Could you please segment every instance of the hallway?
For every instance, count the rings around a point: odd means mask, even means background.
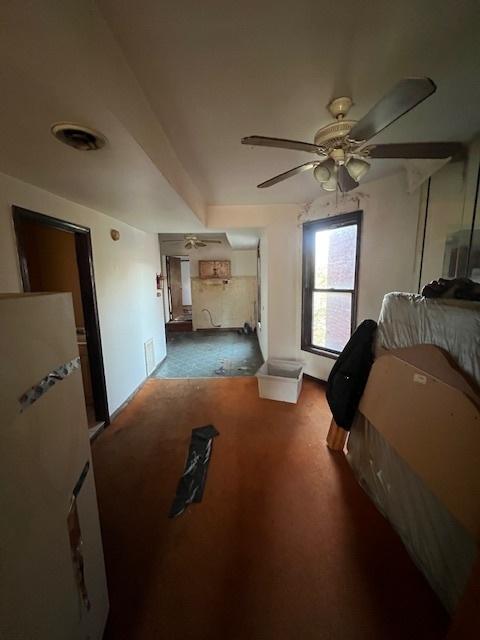
[[[306,379],[298,406],[259,399],[253,377],[210,380],[149,380],[114,423],[99,437],[93,448],[95,471],[103,532],[111,608],[105,640],[417,640],[441,639],[448,623],[443,609],[410,559],[397,536],[356,483],[344,456],[329,453],[324,443],[330,417],[321,385]],[[166,517],[184,464],[191,428],[212,422],[221,434],[215,440],[203,503],[191,505],[183,515],[172,521]]]

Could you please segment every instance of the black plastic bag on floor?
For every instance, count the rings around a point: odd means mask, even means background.
[[[219,433],[213,425],[208,425],[198,428],[192,429],[192,433],[190,445],[184,472],[178,484],[175,498],[173,502],[168,517],[173,518],[183,513],[187,506],[193,502],[199,503],[202,499],[205,486],[207,472],[212,450],[213,440]]]

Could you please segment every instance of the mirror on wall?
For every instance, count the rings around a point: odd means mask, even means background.
[[[444,167],[430,179],[430,184],[426,186],[426,199],[423,248],[419,284],[419,292],[425,284],[440,277],[449,279],[463,277],[468,277],[480,283],[480,222],[478,212],[478,186],[480,151],[480,144],[472,148],[468,160],[451,163]]]
[[[427,194],[425,230],[420,287],[431,281],[440,277],[449,278],[456,277],[462,268],[465,273],[468,256],[468,244],[464,245],[465,238],[469,236],[469,229],[463,228],[463,210],[465,186],[463,163],[458,162],[444,167],[430,179],[430,184],[426,186]]]

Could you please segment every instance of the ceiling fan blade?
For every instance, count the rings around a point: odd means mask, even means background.
[[[249,145],[271,147],[281,148],[294,150],[305,151],[326,156],[325,148],[315,144],[299,141],[259,136],[249,136],[242,138],[241,143],[245,145]]]
[[[464,152],[464,147],[461,143],[453,142],[426,142],[424,143],[407,143],[385,144],[376,145],[367,148],[368,154],[371,158],[399,158],[422,159],[430,159],[462,156]]]
[[[269,187],[275,184],[307,170],[311,169],[321,163],[318,160],[313,162],[309,162],[296,167],[290,170],[280,174],[256,186],[259,188]]]
[[[222,241],[218,240],[209,240],[207,239],[202,242],[209,243],[215,243],[222,244]]]
[[[338,167],[337,178],[337,182],[341,191],[345,193],[352,190],[357,187],[359,183],[351,177],[345,165],[341,165]]]
[[[411,78],[403,79],[388,92],[352,129],[349,134],[349,138],[357,141],[368,140],[377,134],[412,109],[431,95],[436,91],[436,86],[431,79],[426,78]]]
[[[203,247],[207,246],[206,242],[202,241],[197,241],[195,244],[195,248],[199,247]]]

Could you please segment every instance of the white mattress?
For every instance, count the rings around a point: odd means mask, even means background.
[[[448,612],[454,611],[464,590],[477,554],[477,546],[475,541],[384,438],[367,420],[362,420],[357,417],[348,440],[348,460],[358,481],[379,509],[395,528],[413,560],[424,575]]]
[[[454,610],[462,593],[476,555],[476,543],[375,428],[366,421],[357,419],[348,441],[348,459],[360,483],[397,531],[415,562],[424,574],[448,611]],[[428,299],[416,294],[404,293],[390,293],[384,297],[377,330],[376,347],[390,350],[424,344],[433,344],[447,351],[462,371],[480,386],[480,302],[475,302],[445,299]]]
[[[384,297],[378,323],[377,340],[376,346],[391,349],[407,347],[422,344],[433,344],[446,350],[460,368],[480,386],[480,302],[446,299],[429,299],[417,294],[395,292],[388,294]]]

